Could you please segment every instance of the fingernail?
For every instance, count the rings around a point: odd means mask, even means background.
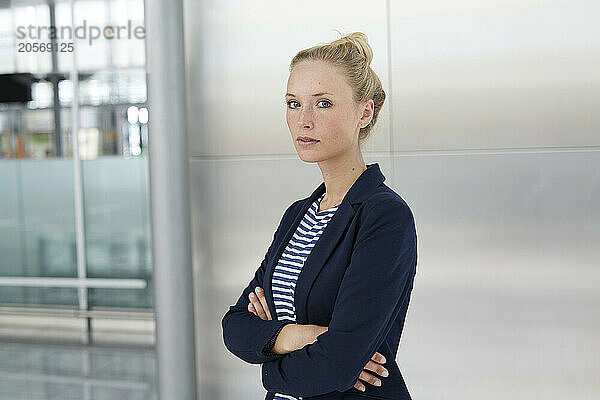
[[[389,373],[386,369],[382,374],[382,376],[386,377],[390,374]]]
[[[262,290],[259,286],[258,288],[257,286],[256,291],[260,293],[261,291],[262,293]]]
[[[253,292],[252,292],[249,294],[250,298],[254,298],[255,296]]]
[[[382,363],[385,363],[386,361],[385,357],[383,355],[382,357]]]
[[[381,382],[382,381],[378,380],[374,382],[375,386],[381,386]]]
[[[360,390],[364,392],[365,391],[365,387],[361,387]]]

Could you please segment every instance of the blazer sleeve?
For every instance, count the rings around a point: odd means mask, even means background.
[[[234,305],[230,306],[228,310],[224,315],[221,322],[224,343],[227,349],[239,358],[251,364],[259,364],[284,356],[284,354],[276,354],[265,348],[273,336],[279,332],[282,327],[292,321],[264,320],[248,311],[249,293],[254,291],[256,286],[264,287],[265,270],[273,255],[275,244],[286,227],[282,225],[296,201],[285,211],[263,260],[255,273],[253,278],[244,290]]]
[[[364,367],[383,342],[403,306],[408,302],[416,270],[417,254],[416,232],[412,213],[406,203],[393,199],[387,199],[378,203],[367,212],[357,234],[350,262],[340,284],[328,330],[319,336],[315,342],[262,365],[261,372],[263,386],[266,390],[307,397],[338,391],[343,392],[353,387]]]

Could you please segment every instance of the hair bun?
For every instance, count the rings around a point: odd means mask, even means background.
[[[370,64],[373,58],[373,52],[371,46],[369,45],[367,36],[361,32],[355,32],[342,36],[331,44],[350,43],[356,48],[358,53],[362,55],[365,60],[367,65],[371,65]],[[342,33],[338,31],[339,34],[342,35]]]

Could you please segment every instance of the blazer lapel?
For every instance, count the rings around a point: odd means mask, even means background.
[[[307,322],[306,308],[307,300],[309,291],[314,281],[338,243],[355,213],[353,206],[344,198],[306,259],[298,277],[295,290],[294,301],[296,310],[296,321],[303,324]]]
[[[361,174],[348,191],[307,258],[298,277],[296,284],[294,303],[296,310],[296,322],[305,324],[307,320],[306,306],[309,292],[316,278],[345,232],[348,225],[352,219],[359,204],[371,194],[385,179],[377,163],[368,165],[366,170]],[[272,275],[280,257],[300,222],[311,205],[319,196],[325,192],[325,185],[323,181],[304,202],[301,208],[278,245],[277,249],[267,267],[266,276],[267,287],[263,288],[272,316],[276,318],[275,308],[271,288]]]

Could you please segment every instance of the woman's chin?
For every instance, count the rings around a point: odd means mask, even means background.
[[[310,151],[306,151],[300,150],[299,152],[298,150],[298,155],[301,160],[305,162],[317,162],[321,160],[321,158],[315,153],[311,153]]]

